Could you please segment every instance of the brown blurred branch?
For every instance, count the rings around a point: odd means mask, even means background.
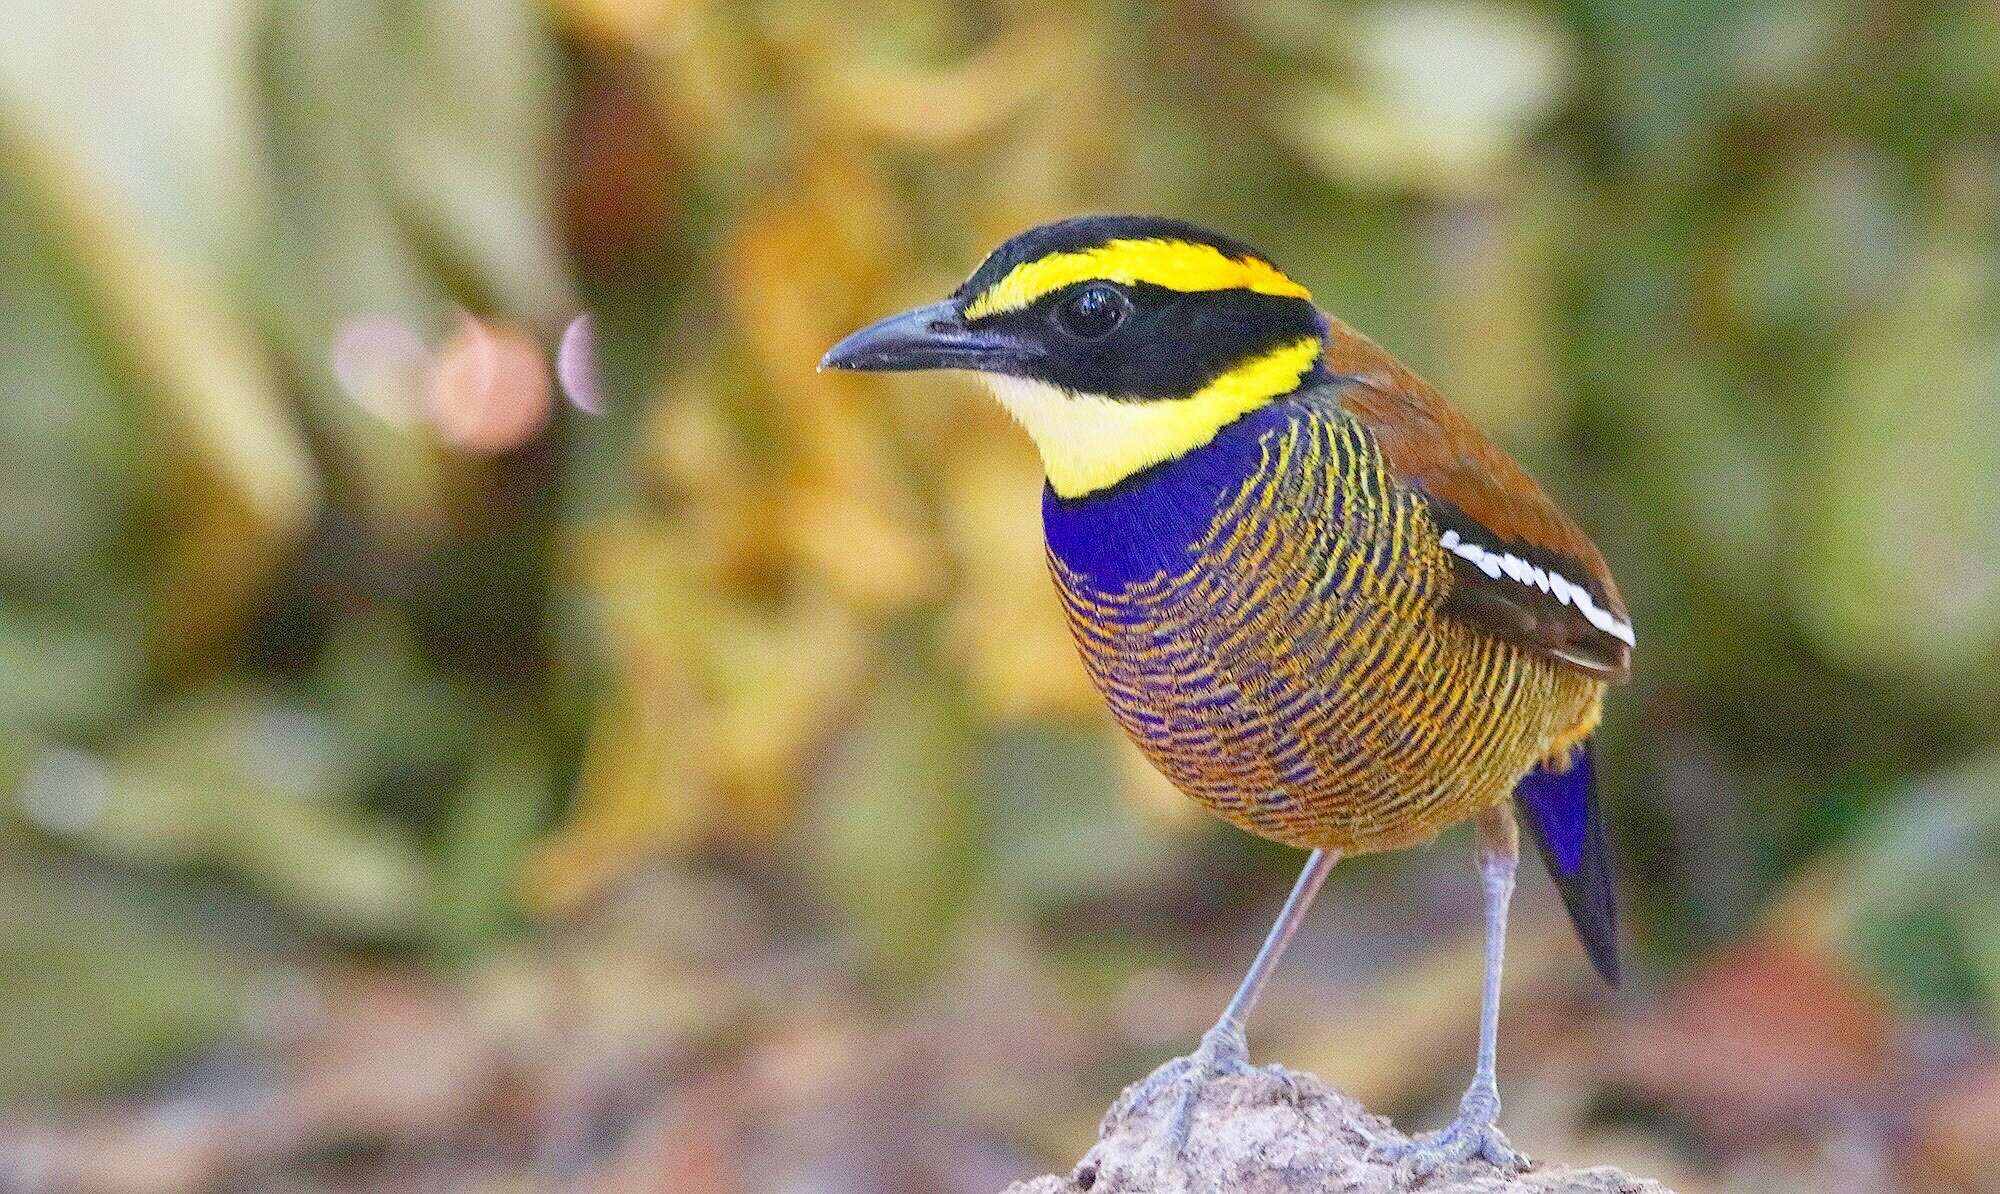
[[[1202,1194],[1222,1190],[1235,1194],[1316,1194],[1333,1189],[1385,1194],[1421,1190],[1426,1194],[1672,1194],[1663,1186],[1610,1168],[1574,1169],[1560,1165],[1538,1165],[1524,1174],[1507,1174],[1483,1162],[1463,1164],[1426,1176],[1414,1176],[1368,1154],[1372,1143],[1405,1139],[1390,1123],[1310,1075],[1271,1066],[1250,1076],[1218,1079],[1201,1101],[1185,1153],[1177,1164],[1166,1159],[1160,1144],[1173,1100],[1163,1097],[1135,1106],[1136,1085],[1125,1091],[1106,1114],[1098,1141],[1069,1176],[1050,1175],[1014,1185],[1005,1194]]]

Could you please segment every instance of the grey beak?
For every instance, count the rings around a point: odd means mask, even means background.
[[[819,368],[861,371],[902,371],[936,369],[960,369],[1004,372],[1024,359],[1017,346],[990,334],[984,334],[967,328],[953,301],[946,300],[886,318],[846,337],[825,354]]]

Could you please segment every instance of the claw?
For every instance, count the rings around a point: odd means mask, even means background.
[[[1440,1131],[1415,1139],[1372,1146],[1370,1152],[1397,1163],[1399,1170],[1411,1178],[1429,1175],[1449,1165],[1478,1160],[1512,1173],[1527,1170],[1530,1160],[1512,1146],[1496,1125],[1500,1105],[1496,1091],[1476,1085],[1467,1092],[1452,1123]]]
[[[1170,1060],[1145,1079],[1134,1093],[1133,1100],[1136,1105],[1146,1105],[1170,1090],[1177,1090],[1173,1112],[1168,1121],[1164,1142],[1170,1156],[1177,1157],[1183,1152],[1191,1133],[1193,1119],[1204,1090],[1217,1077],[1249,1075],[1254,1069],[1249,1063],[1247,1042],[1241,1025],[1225,1019],[1209,1030],[1193,1053]]]

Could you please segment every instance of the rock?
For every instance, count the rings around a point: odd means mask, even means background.
[[[1425,1194],[1673,1194],[1663,1186],[1611,1168],[1576,1169],[1556,1164],[1534,1164],[1525,1172],[1504,1171],[1482,1161],[1449,1166],[1430,1174],[1417,1174],[1370,1155],[1371,1144],[1402,1142],[1407,1138],[1390,1123],[1310,1075],[1271,1065],[1247,1075],[1217,1078],[1202,1094],[1185,1151],[1178,1160],[1167,1157],[1161,1143],[1175,1100],[1166,1094],[1140,1103],[1144,1082],[1128,1088],[1105,1115],[1097,1142],[1068,1177],[1052,1175],[1013,1185],[1005,1194],[1392,1194],[1421,1190]]]

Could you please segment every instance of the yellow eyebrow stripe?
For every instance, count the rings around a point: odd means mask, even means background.
[[[1052,254],[1017,265],[1007,275],[978,296],[965,308],[965,318],[974,319],[1024,308],[1044,296],[1080,281],[1101,280],[1122,283],[1147,283],[1183,292],[1235,289],[1310,300],[1307,289],[1264,260],[1252,257],[1234,258],[1207,244],[1165,239],[1115,239],[1085,250]]]

